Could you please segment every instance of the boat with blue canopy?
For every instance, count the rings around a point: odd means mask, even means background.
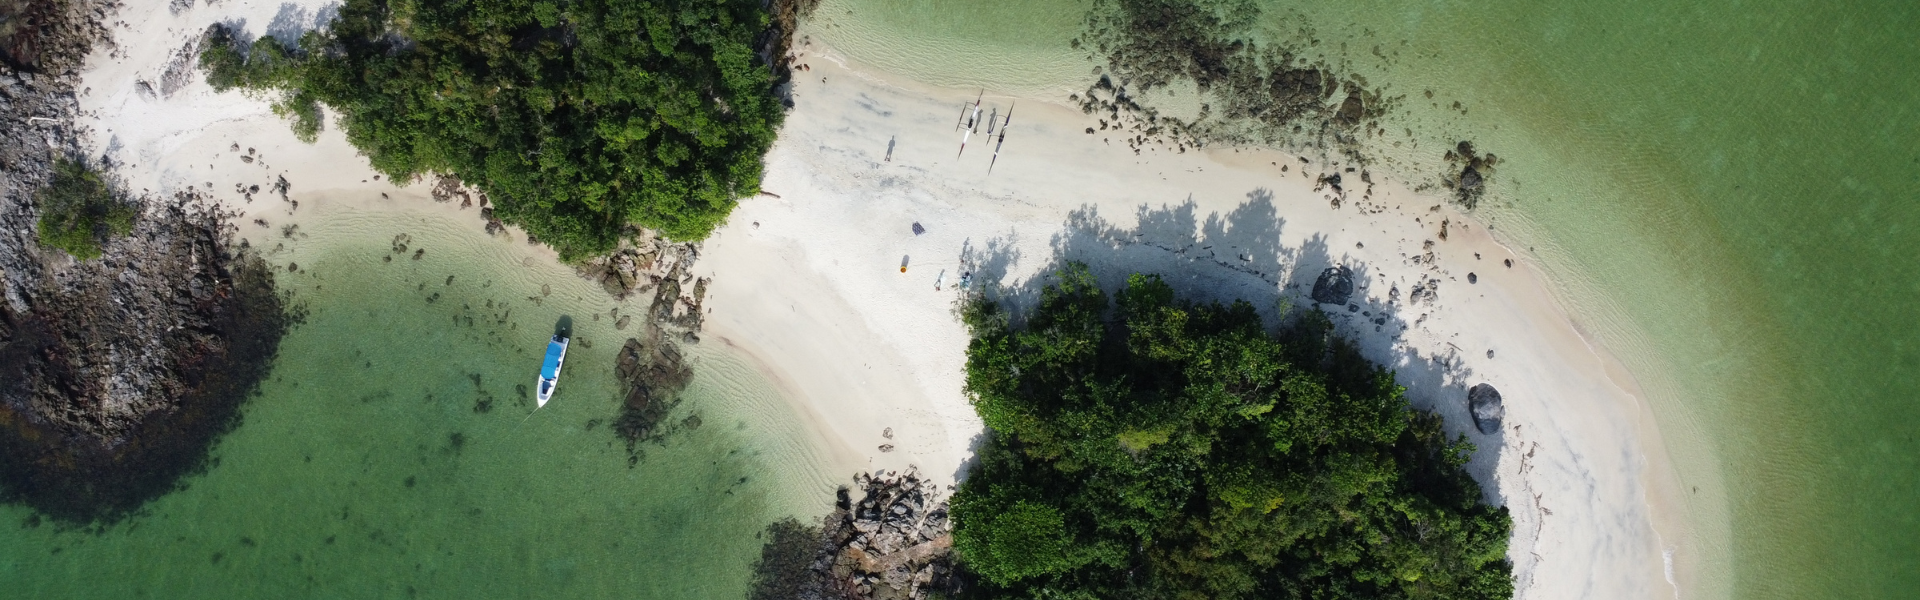
[[[543,407],[553,395],[569,343],[569,338],[563,335],[556,335],[551,339],[547,348],[539,376],[536,398],[536,408]]]

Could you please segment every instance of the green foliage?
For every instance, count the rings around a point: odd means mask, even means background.
[[[60,249],[82,261],[101,255],[102,246],[111,236],[124,235],[131,231],[139,209],[132,204],[115,197],[101,176],[81,162],[62,159],[56,163],[52,182],[35,196],[41,217],[38,222],[38,235],[41,245]]]
[[[1182,303],[1159,277],[1134,275],[1112,304],[1083,266],[1072,265],[1047,290],[1023,327],[1011,327],[997,306],[980,301],[962,313],[975,334],[968,351],[967,388],[979,414],[994,431],[952,504],[955,551],[984,581],[982,596],[1052,598],[1507,598],[1514,591],[1505,554],[1511,523],[1505,509],[1483,505],[1478,485],[1461,469],[1472,449],[1463,439],[1447,440],[1436,416],[1411,411],[1390,372],[1368,361],[1312,313],[1278,335],[1268,333],[1251,306]]]
[[[623,0],[431,2],[412,0],[349,0],[332,26],[292,41],[265,37],[247,46],[216,25],[200,62],[215,89],[239,88],[275,94],[275,107],[306,140],[318,135],[323,104],[337,115],[337,124],[378,170],[398,181],[429,172],[448,172],[487,191],[498,218],[524,227],[570,260],[610,250],[629,224],[645,226],[675,239],[704,239],[741,198],[759,192],[762,162],[784,114],[769,69],[756,57],[754,41],[768,26],[768,15],[755,0]]]

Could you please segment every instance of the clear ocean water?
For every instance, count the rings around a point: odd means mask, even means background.
[[[1583,329],[1601,339],[1633,372],[1648,396],[1687,493],[1686,517],[1700,551],[1686,587],[1703,596],[1749,598],[1882,598],[1911,596],[1920,586],[1920,441],[1920,222],[1920,4],[1892,1],[1803,2],[1771,0],[1553,2],[1396,0],[1357,3],[1252,0],[1259,14],[1248,40],[1292,40],[1306,55],[1357,75],[1395,99],[1373,151],[1411,184],[1437,182],[1442,152],[1462,139],[1503,158],[1479,216],[1548,271]],[[815,34],[866,64],[937,84],[1062,96],[1091,84],[1093,62],[1068,44],[1084,28],[1087,0],[823,0]]]
[[[1504,159],[1480,216],[1549,271],[1584,329],[1599,337],[1641,379],[1688,492],[1687,516],[1702,552],[1691,588],[1701,596],[1768,599],[1908,597],[1920,588],[1920,440],[1920,141],[1920,4],[1893,1],[1477,2],[1310,3],[1260,0],[1259,39],[1317,39],[1308,52],[1396,96],[1378,152],[1416,183],[1434,180],[1441,151],[1464,138]],[[281,278],[313,312],[285,341],[272,378],[214,453],[218,464],[127,522],[81,531],[35,521],[22,507],[0,507],[0,595],[40,598],[323,597],[741,597],[763,526],[781,516],[818,514],[840,474],[823,472],[817,443],[750,364],[696,347],[696,381],[674,419],[699,414],[701,425],[649,447],[635,468],[605,423],[617,410],[611,359],[626,333],[612,329],[613,301],[564,269],[529,260],[531,250],[481,235],[477,222],[399,206],[357,212],[313,201],[321,215],[272,259],[302,268]],[[1091,83],[1091,63],[1070,45],[1091,2],[1072,0],[822,0],[814,33],[865,63],[932,83],[1062,97]],[[560,315],[572,315],[579,338],[559,398],[531,418],[515,387],[531,379],[545,336]],[[381,260],[399,233],[427,254]]]
[[[824,473],[817,444],[754,366],[704,347],[691,347],[696,378],[670,422],[698,415],[698,424],[641,447],[645,455],[630,469],[625,444],[606,426],[620,406],[613,357],[630,331],[616,331],[610,310],[635,311],[564,268],[536,260],[524,244],[486,237],[476,216],[390,205],[360,211],[321,200],[302,203],[309,224],[289,239],[271,233],[281,283],[311,314],[285,338],[270,381],[245,408],[244,422],[215,447],[213,468],[124,522],[80,530],[34,519],[25,508],[0,505],[0,598],[742,598],[764,526],[781,517],[825,514],[840,473]],[[572,316],[576,335],[555,400],[536,413],[516,387],[531,387],[548,336],[562,315]],[[423,257],[392,253],[396,235]]]

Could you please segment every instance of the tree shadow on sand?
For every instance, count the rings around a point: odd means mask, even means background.
[[[1131,229],[1114,224],[1090,204],[1070,212],[1050,241],[1049,261],[1033,275],[1022,278],[1013,274],[1021,256],[1010,236],[963,248],[963,260],[973,268],[976,293],[1005,307],[1013,324],[1019,325],[1038,300],[1042,289],[1058,282],[1054,274],[1070,263],[1084,263],[1110,295],[1122,288],[1132,273],[1159,274],[1183,300],[1226,303],[1242,299],[1253,305],[1272,332],[1311,310],[1323,311],[1339,335],[1355,343],[1367,358],[1392,370],[1413,408],[1441,415],[1449,436],[1464,435],[1476,448],[1466,469],[1482,487],[1485,502],[1506,506],[1495,480],[1495,470],[1505,443],[1504,428],[1485,435],[1476,428],[1468,409],[1467,390],[1477,382],[1454,347],[1435,355],[1404,344],[1401,335],[1418,325],[1422,307],[1411,292],[1396,289],[1368,263],[1330,248],[1324,235],[1315,233],[1296,246],[1284,245],[1281,234],[1287,222],[1274,204],[1272,192],[1263,188],[1248,192],[1246,201],[1225,214],[1211,213],[1202,218],[1191,198],[1174,205],[1138,206]],[[1346,305],[1315,302],[1310,292],[1324,271],[1343,266],[1351,272],[1352,293]],[[969,460],[955,476],[963,477],[971,465]],[[1412,324],[1404,315],[1415,314]]]

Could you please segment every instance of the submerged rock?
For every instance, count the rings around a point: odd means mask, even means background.
[[[1501,395],[1494,387],[1486,383],[1481,383],[1469,389],[1468,396],[1469,410],[1475,422],[1476,427],[1481,433],[1490,435],[1498,431],[1501,427],[1504,416],[1504,408]]]

